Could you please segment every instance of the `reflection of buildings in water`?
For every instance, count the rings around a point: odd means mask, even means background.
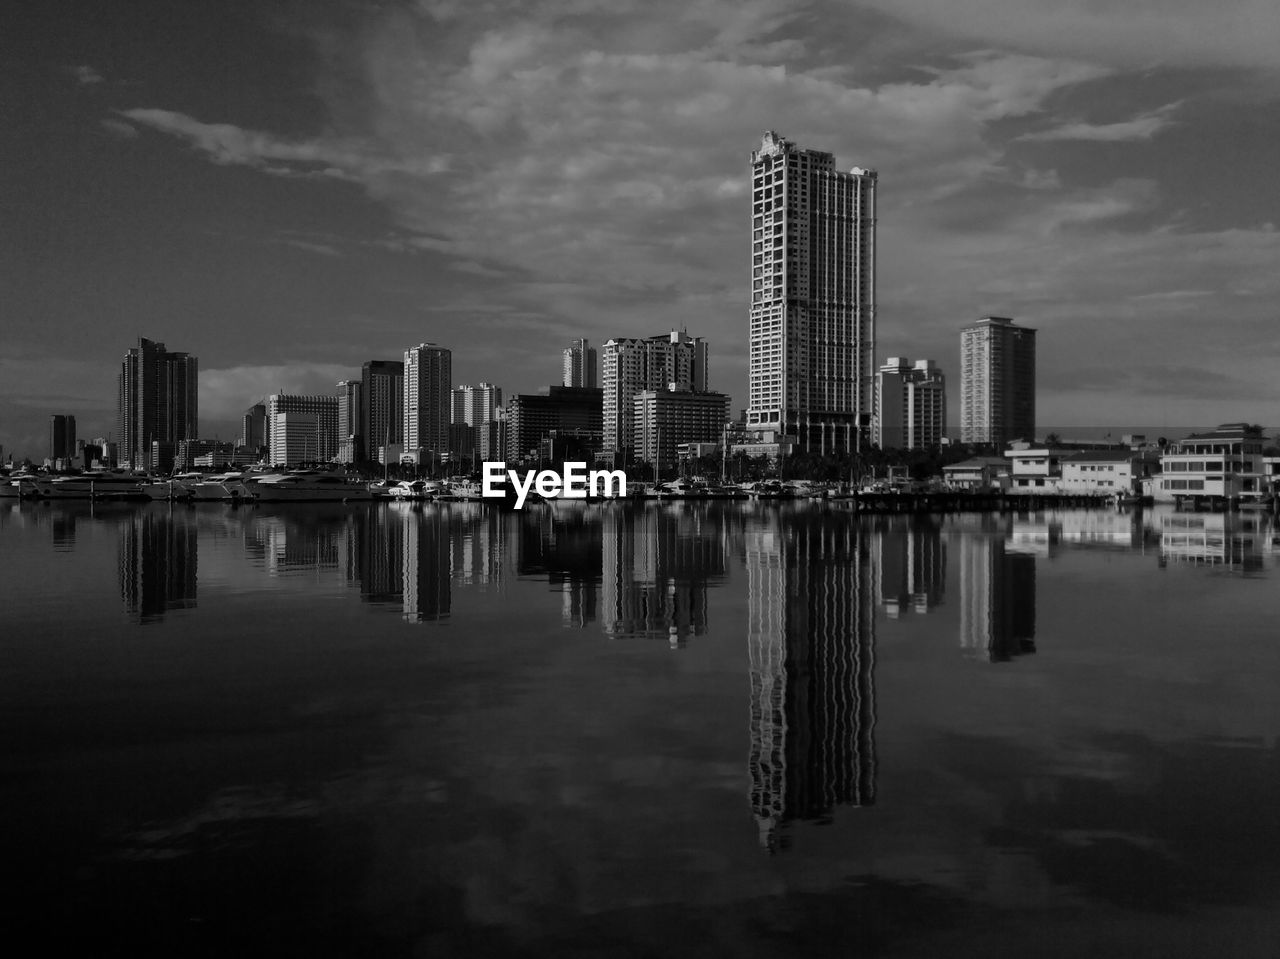
[[[1015,656],[1035,652],[1036,552],[1021,551],[998,536],[969,533],[960,538],[960,646],[977,655],[985,652],[991,662],[1007,661]]]
[[[599,508],[583,509],[572,503],[558,502],[541,509],[523,510],[516,514],[516,569],[520,576],[543,576],[562,593],[562,621],[566,626],[585,627],[597,618],[598,592],[602,574],[602,528]]]
[[[377,604],[402,604],[404,589],[404,530],[408,518],[416,515],[412,510],[386,507],[354,514],[346,549],[348,582],[359,585],[361,600]]]
[[[1140,512],[1124,512],[1105,509],[1070,510],[1059,515],[1057,519],[1060,542],[1079,548],[1127,550],[1141,549],[1144,545],[1143,526]]]
[[[691,635],[702,635],[707,627],[707,588],[710,580],[725,575],[724,547],[718,525],[706,511],[651,506],[642,510],[618,507],[609,509],[603,513],[602,552],[603,559],[602,614],[604,632],[616,637],[665,639],[679,646]]]
[[[447,517],[438,509],[401,512],[403,575],[403,618],[408,622],[425,622],[447,618],[450,612],[451,592],[451,565],[450,532]]]
[[[894,619],[910,609],[923,614],[941,602],[945,591],[946,567],[946,546],[941,534],[941,526],[933,516],[887,516],[876,518],[875,525],[879,540],[879,570],[882,598],[886,614]]]
[[[1257,572],[1271,564],[1280,549],[1280,539],[1277,535],[1274,518],[1263,512],[1214,513],[1158,512],[1154,515],[1160,533],[1160,561],[1163,565],[1169,561],[1234,567],[1244,572]]]
[[[763,847],[774,849],[786,843],[779,831],[790,821],[826,818],[837,805],[870,805],[875,800],[875,702],[874,675],[876,588],[869,538],[854,518],[793,518],[780,522],[776,514],[747,529],[745,538],[748,585],[748,641],[751,677],[751,797]]]
[[[448,505],[449,530],[452,547],[452,574],[454,582],[466,586],[477,585],[484,586],[501,584],[507,549],[506,513],[478,503],[459,503]]]
[[[1058,514],[1032,513],[1014,516],[1008,525],[1005,539],[1007,552],[1049,558],[1055,554],[1062,537],[1062,521]]]
[[[338,570],[345,525],[331,521],[323,522],[310,513],[299,515],[281,514],[255,515],[245,528],[246,550],[259,557],[267,574],[274,577],[290,575],[303,571],[330,569]]]
[[[193,608],[196,604],[197,560],[197,534],[195,526],[183,515],[174,516],[167,511],[138,509],[121,525],[118,549],[118,572],[122,598],[129,613],[143,623],[159,621],[167,610]]]

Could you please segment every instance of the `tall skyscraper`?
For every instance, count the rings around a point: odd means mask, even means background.
[[[337,458],[339,462],[347,464],[359,462],[365,459],[367,455],[363,449],[360,439],[362,416],[362,401],[363,385],[361,380],[344,380],[337,384],[338,421],[337,426],[338,445]]]
[[[49,439],[49,459],[54,460],[69,460],[76,455],[76,421],[74,415],[64,414],[54,414],[50,416]]]
[[[589,345],[588,339],[576,339],[571,341],[570,346],[563,351],[563,386],[594,388],[598,386],[597,369],[597,351]]]
[[[423,343],[404,352],[404,452],[416,462],[426,462],[429,455],[441,455],[449,451],[449,429],[451,410],[451,350],[434,344]]]
[[[946,421],[945,378],[932,359],[917,360],[914,365],[904,358],[892,357],[878,370],[876,397],[876,442],[883,449],[919,449],[938,445],[945,433]]]
[[[752,156],[752,283],[750,331],[748,427],[796,436],[801,448],[817,452],[858,448],[871,421],[874,399],[874,355],[876,336],[875,254],[877,172],[855,167],[847,173],[837,172],[833,154],[801,149],[770,130]]]
[[[506,451],[495,448],[495,433],[489,426],[498,419],[498,410],[503,401],[501,388],[488,383],[481,383],[475,386],[463,386],[455,388],[452,392],[450,423],[456,427],[464,427],[470,441],[471,448],[481,461],[501,459]]]
[[[961,442],[1003,445],[1017,439],[1033,440],[1035,432],[1035,367],[1036,361],[1035,330],[1018,326],[1008,317],[986,317],[961,331]]]
[[[360,438],[365,460],[380,461],[379,451],[386,446],[403,443],[404,413],[404,362],[376,360],[364,363],[362,369],[362,402]]]
[[[705,341],[681,331],[651,337],[611,339],[604,344],[602,377],[604,396],[603,421],[603,449],[618,451],[633,451],[635,447],[635,395],[644,390],[674,390],[703,392],[707,390],[708,351]]]
[[[168,444],[169,449],[181,439],[198,438],[198,360],[188,354],[167,351],[163,343],[140,338],[139,345],[126,353],[118,380],[118,430],[120,438],[119,454],[121,465],[137,469],[153,469],[152,456],[153,443]]]

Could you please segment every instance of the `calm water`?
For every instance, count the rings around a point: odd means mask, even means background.
[[[505,514],[478,505],[251,508],[32,504],[0,506],[0,783],[9,934],[86,955],[635,956],[709,955],[1276,956],[1280,950],[1280,531],[1268,517],[1097,511],[988,516],[862,518],[823,506],[652,505],[592,507],[564,503]]]

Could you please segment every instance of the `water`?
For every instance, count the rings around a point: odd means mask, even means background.
[[[9,934],[90,955],[676,955],[1273,956],[1280,953],[1280,645],[1279,530],[1268,516],[1086,511],[1005,516],[863,517],[819,505],[547,505],[507,514],[478,505],[231,508],[46,503],[0,506],[0,788]]]

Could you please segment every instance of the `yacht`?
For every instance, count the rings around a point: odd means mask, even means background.
[[[166,478],[157,478],[141,484],[142,492],[151,499],[168,501],[181,500],[188,500],[192,498],[194,485],[203,479],[203,474],[187,472]]]
[[[193,498],[197,501],[230,501],[237,502],[250,500],[252,496],[246,483],[244,473],[236,471],[210,475],[195,482],[192,486]]]
[[[0,475],[0,498],[15,498],[19,499],[36,498],[40,495],[42,484],[48,483],[48,477],[26,472],[14,472]]]
[[[280,474],[263,475],[244,485],[258,502],[303,502],[373,500],[373,494],[367,482],[359,476],[335,471],[315,470],[298,470]]]
[[[142,491],[142,484],[148,481],[147,475],[126,470],[95,470],[83,473],[55,476],[40,485],[39,496],[51,498],[102,499],[144,499],[148,495]]]

